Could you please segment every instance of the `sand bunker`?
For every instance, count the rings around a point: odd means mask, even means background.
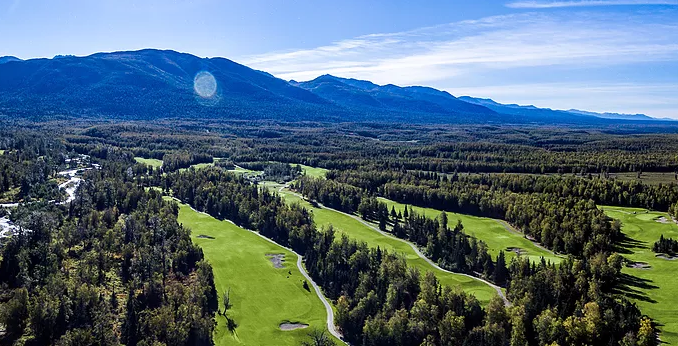
[[[283,263],[285,260],[285,255],[283,254],[266,254],[266,258],[267,256],[272,263],[273,263],[274,267],[279,269],[284,268]]]
[[[206,235],[200,234],[202,235],[198,235],[197,238],[206,239],[215,239],[214,237]]]
[[[509,247],[505,249],[507,250],[506,251],[512,252],[517,254],[518,255],[523,255],[527,253],[526,251],[520,248],[514,247]]]
[[[667,254],[659,253],[661,254],[656,254],[656,257],[661,258],[667,260],[674,260],[678,259],[678,256],[672,256]]]
[[[662,216],[663,217],[660,217],[654,220],[657,222],[665,224],[671,223],[670,222],[667,218]]]
[[[637,269],[650,269],[651,267],[648,263],[640,262],[633,262],[627,264],[627,267]]]
[[[284,331],[288,331],[292,330],[301,329],[309,327],[309,325],[300,323],[294,323],[284,322],[286,323],[281,323],[279,326],[280,329]]]

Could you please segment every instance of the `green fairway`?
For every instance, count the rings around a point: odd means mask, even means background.
[[[190,166],[187,168],[180,168],[178,171],[182,172],[187,170],[191,168],[198,169],[207,168],[205,167],[210,167],[214,166],[214,163],[198,163],[200,164],[195,164]]]
[[[327,169],[315,167],[308,166],[304,165],[300,165],[306,175],[316,178],[325,178],[326,174],[329,170]]]
[[[288,203],[299,203],[313,213],[315,223],[320,227],[325,227],[332,225],[337,231],[347,235],[353,239],[366,242],[371,247],[380,247],[389,251],[404,254],[409,265],[417,268],[422,272],[433,271],[443,285],[454,286],[460,286],[464,291],[475,295],[478,300],[484,304],[497,294],[493,288],[478,280],[463,275],[453,274],[438,270],[416,254],[410,246],[402,241],[385,236],[347,215],[324,208],[317,208],[287,190],[283,190],[280,194]],[[267,182],[263,185],[278,192],[282,185]]]
[[[215,336],[215,345],[299,345],[312,328],[326,329],[326,314],[323,304],[312,289],[310,293],[302,287],[304,278],[296,266],[297,256],[283,248],[269,242],[250,231],[240,228],[227,221],[220,221],[208,215],[194,211],[188,205],[180,204],[179,222],[192,230],[191,239],[202,248],[206,259],[213,267],[216,285],[222,310],[222,296],[230,287],[230,296],[233,306],[227,314],[238,324],[234,334],[227,330],[225,317],[218,315]],[[284,322],[309,324],[310,328],[287,331],[279,330],[279,325]],[[276,269],[266,254],[284,254],[285,258],[281,269]]]
[[[622,290],[637,303],[643,313],[648,315],[659,323],[659,328],[662,332],[660,336],[662,341],[673,345],[678,345],[678,274],[678,261],[668,260],[656,257],[651,248],[662,234],[666,237],[678,239],[678,226],[671,221],[664,223],[657,221],[663,217],[670,221],[669,216],[665,213],[657,212],[649,212],[644,209],[600,206],[612,218],[619,219],[622,223],[622,231],[628,238],[626,249],[629,253],[622,254],[631,261],[648,264],[650,268],[625,268],[621,271],[628,276],[628,285]]]
[[[149,159],[140,157],[136,157],[134,158],[136,162],[145,164],[151,166],[155,168],[158,168],[162,166],[163,162],[162,160],[154,159]]]
[[[520,249],[523,256],[527,256],[531,261],[540,261],[542,257],[551,262],[558,263],[563,259],[560,256],[556,255],[532,242],[516,231],[508,231],[506,227],[496,220],[489,218],[479,217],[449,212],[446,211],[450,225],[454,225],[460,219],[464,227],[464,231],[469,235],[473,235],[487,244],[491,254],[496,257],[500,250],[504,250],[508,259],[516,256],[516,252],[508,251],[509,248]],[[430,218],[435,218],[439,216],[442,211],[439,210],[408,205],[408,210],[413,210],[419,214],[423,214]],[[384,202],[388,205],[389,212],[393,206],[398,211],[402,212],[404,209],[404,204],[399,203],[383,198],[378,199]]]

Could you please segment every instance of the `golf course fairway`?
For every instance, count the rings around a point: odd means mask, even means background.
[[[268,183],[264,185],[278,192],[289,203],[299,203],[313,213],[314,221],[318,227],[325,227],[332,225],[336,231],[346,235],[352,239],[365,242],[371,247],[384,249],[390,252],[400,253],[404,255],[409,265],[418,269],[422,272],[431,271],[437,276],[441,284],[453,287],[458,286],[466,292],[474,295],[482,304],[486,304],[493,297],[498,295],[494,288],[476,279],[459,274],[444,272],[432,266],[422,258],[405,242],[385,236],[349,216],[339,212],[325,208],[317,208],[286,189],[280,189],[283,185]]]
[[[649,316],[658,323],[661,342],[678,346],[678,260],[669,260],[658,257],[652,250],[652,245],[663,235],[669,238],[678,239],[678,225],[672,221],[666,213],[648,211],[644,209],[601,206],[607,215],[622,222],[622,232],[629,238],[622,252],[623,256],[637,264],[642,264],[644,268],[627,267],[622,269],[623,273],[627,275],[626,285],[621,288],[622,293],[638,304],[641,311]]]
[[[487,245],[490,253],[495,259],[501,249],[505,252],[507,259],[511,259],[517,255],[515,250],[519,249],[521,256],[526,256],[532,261],[541,261],[541,256],[553,263],[560,263],[563,258],[525,238],[519,231],[509,228],[508,224],[503,224],[498,220],[484,217],[480,217],[450,212],[446,212],[450,226],[456,224],[457,220],[461,220],[466,234],[475,236],[478,239],[483,240]],[[409,205],[407,210],[413,210],[420,215],[422,214],[430,218],[435,218],[439,216],[442,211],[430,208],[425,208]],[[403,212],[405,205],[385,198],[379,198],[379,200],[387,204],[389,212],[393,206],[398,211]]]
[[[282,345],[299,346],[313,328],[326,330],[326,311],[320,299],[312,289],[308,291],[303,286],[304,278],[296,266],[297,258],[295,254],[227,221],[220,221],[208,215],[194,211],[188,205],[179,203],[180,208],[178,221],[191,230],[191,239],[202,248],[206,259],[213,267],[216,287],[220,301],[219,308],[223,312],[223,294],[229,290],[232,307],[226,314],[238,324],[234,332],[228,331],[226,317],[218,315],[214,338],[216,345]],[[307,324],[309,328],[284,331],[278,327],[285,322]],[[271,258],[272,254],[284,256],[283,268],[275,268]]]

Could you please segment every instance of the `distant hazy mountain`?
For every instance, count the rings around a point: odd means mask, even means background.
[[[131,52],[100,53],[85,57],[59,56],[52,59],[21,60],[13,57],[0,57],[0,114],[30,117],[62,115],[69,116],[95,116],[149,119],[172,117],[191,117],[211,120],[226,119],[270,119],[278,121],[330,121],[339,122],[372,121],[382,122],[492,124],[519,123],[557,124],[615,122],[638,116],[599,114],[595,115],[579,111],[560,111],[513,105],[502,105],[491,100],[466,97],[457,98],[446,92],[426,87],[401,87],[393,85],[377,85],[371,82],[325,75],[306,82],[284,81],[265,72],[252,69],[224,58],[200,58],[189,54],[151,49]],[[202,71],[210,72],[216,80],[217,88],[216,97],[205,99],[194,93],[194,78]]]
[[[13,56],[4,56],[0,57],[0,64],[1,64],[14,61],[22,61],[22,60]]]
[[[426,87],[401,87],[389,84],[389,85],[380,86],[367,81],[341,78],[329,75],[323,75],[313,80],[301,83],[293,81],[290,84],[298,86],[335,103],[350,109],[368,109],[373,112],[400,112],[418,114],[434,114],[463,116],[474,115],[475,121],[496,120],[501,119],[496,112],[485,107],[472,104],[462,101],[446,92]]]
[[[484,106],[500,113],[518,115],[547,118],[556,121],[564,121],[568,119],[572,121],[583,121],[585,122],[596,121],[596,119],[649,121],[650,120],[659,120],[643,114],[638,114],[632,115],[628,114],[606,113],[597,113],[572,109],[568,110],[555,110],[547,108],[540,108],[530,105],[524,106],[513,104],[502,104],[490,99],[477,98],[466,96],[462,96],[458,99],[471,103]]]
[[[626,120],[658,120],[648,116],[644,114],[630,114],[608,113],[600,113],[584,111],[573,109],[571,109],[567,112],[580,114],[593,116],[601,118],[609,119]]]

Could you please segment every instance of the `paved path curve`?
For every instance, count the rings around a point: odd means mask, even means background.
[[[439,266],[422,253],[416,245],[406,240],[397,237],[389,233],[383,231],[359,217],[355,215],[349,214],[323,205],[318,203],[319,206],[332,211],[343,214],[352,218],[373,230],[387,237],[407,244],[414,250],[416,254],[427,262],[431,266],[441,271],[452,274],[461,275],[483,282],[493,288],[503,300],[506,306],[510,306],[511,304],[505,296],[500,287],[486,280],[468,274],[455,272],[444,269]],[[287,190],[290,193],[300,198],[305,199],[303,196],[293,191]],[[285,187],[284,185],[279,191],[282,192]]]
[[[233,221],[227,219],[224,221],[227,221],[262,238],[267,241],[295,254],[297,257],[297,266],[301,273],[312,286],[325,307],[327,318],[327,328],[329,332],[343,343],[347,345],[343,340],[343,336],[340,331],[336,327],[334,321],[334,316],[332,308],[330,304],[322,292],[319,286],[317,285],[306,271],[302,262],[303,257],[290,248],[283,246],[253,230],[246,229],[234,223]],[[204,212],[199,211],[188,205],[193,211],[212,217],[212,216]],[[179,199],[172,197],[175,201],[181,202]]]

